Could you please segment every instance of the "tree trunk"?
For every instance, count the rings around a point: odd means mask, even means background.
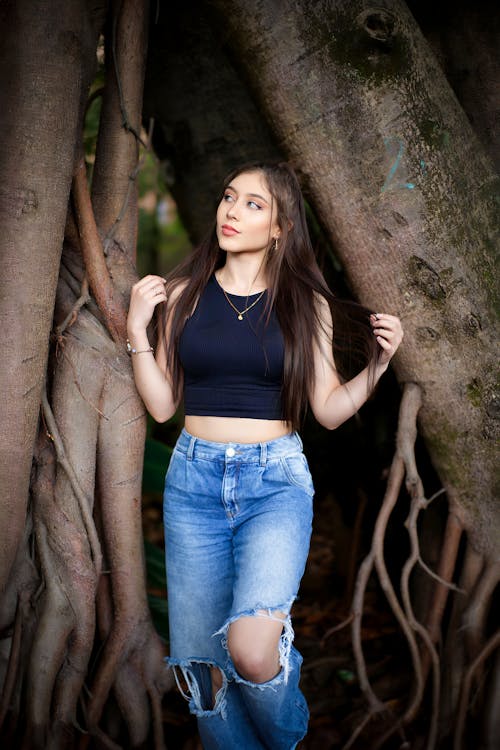
[[[25,525],[30,472],[42,387],[45,376],[49,340],[66,214],[74,160],[75,138],[81,122],[81,108],[93,71],[93,62],[88,54],[93,38],[84,0],[69,3],[59,0],[41,5],[31,0],[1,3],[0,18],[2,33],[0,65],[0,88],[2,92],[0,156],[3,177],[0,192],[0,205],[2,272],[0,279],[0,322],[3,334],[3,361],[0,384],[2,396],[1,421],[4,426],[0,440],[0,481],[2,489],[0,512],[0,592],[4,590]]]
[[[47,327],[54,316],[53,349],[45,385],[42,372],[35,396],[42,405],[42,419],[36,448],[28,523],[20,544],[1,610],[9,653],[0,705],[0,724],[24,749],[73,747],[76,727],[83,720],[87,733],[81,744],[86,745],[93,734],[108,743],[105,709],[112,688],[119,708],[119,724],[125,723],[132,747],[145,745],[154,730],[155,748],[162,748],[161,696],[171,683],[163,664],[164,648],[152,624],[147,601],[141,518],[141,485],[146,411],[137,393],[125,347],[125,320],[128,291],[136,277],[134,267],[137,219],[136,178],[138,170],[142,96],[148,20],[147,4],[140,0],[127,0],[110,5],[106,36],[106,82],[94,176],[94,203],[92,207],[82,149],[82,116],[91,78],[70,71],[79,84],[74,122],[67,128],[69,80],[53,71],[46,95],[65,117],[64,146],[52,141],[50,156],[65,154],[69,178],[73,172],[72,201],[68,211],[69,181],[65,193],[57,194],[61,207],[43,203],[44,222],[58,218],[61,244],[66,219],[64,250],[60,267],[60,250],[44,260],[54,278],[46,304]],[[103,20],[99,4],[92,4],[93,19],[87,19],[81,7],[73,42],[84,29],[93,36],[83,45],[87,60],[95,60],[96,41]],[[60,7],[50,20],[49,49],[41,50],[37,65],[50,58],[52,44],[64,42],[68,20]],[[22,271],[39,290],[41,257]],[[55,166],[46,154],[41,166],[57,184]],[[29,124],[23,120],[11,125],[13,132],[22,132]],[[8,18],[18,39],[26,35]],[[59,280],[54,313],[55,282],[59,268]],[[124,729],[111,729],[115,742]],[[98,653],[89,675],[90,656]],[[42,119],[42,125],[50,133],[50,123]],[[50,285],[42,274],[43,291]],[[31,117],[37,123],[37,106]]]
[[[467,554],[481,559],[481,574],[465,592],[460,615],[446,632],[443,618],[448,589],[434,581],[434,596],[424,616],[425,628],[414,618],[407,577],[419,554],[415,519],[424,504],[413,460],[404,460],[412,503],[412,557],[401,576],[403,611],[384,564],[385,502],[375,531],[374,549],[359,572],[356,598],[353,602],[353,634],[361,686],[370,704],[368,719],[385,709],[367,681],[359,638],[359,613],[369,571],[374,569],[410,647],[415,687],[400,722],[411,724],[421,705],[426,678],[432,668],[434,700],[427,747],[434,747],[438,736],[455,732],[456,748],[461,746],[472,685],[481,680],[483,662],[498,644],[487,617],[499,578],[500,516],[496,493],[496,448],[499,413],[494,343],[497,339],[498,286],[493,265],[498,223],[496,192],[498,178],[408,8],[399,0],[386,0],[373,6],[369,1],[279,2],[214,0],[217,26],[240,64],[242,80],[248,80],[259,106],[274,130],[279,146],[301,173],[303,184],[343,264],[355,295],[372,310],[396,313],[404,320],[405,340],[393,363],[399,382],[417,384],[423,394],[418,423],[448,497],[450,509],[437,572],[443,581],[453,581],[463,529],[467,530]],[[493,676],[491,698],[483,712],[484,746],[491,746],[498,692]],[[439,691],[440,661],[434,643],[446,638],[441,669],[446,687]],[[458,669],[453,669],[453,654],[459,642],[464,656]],[[377,747],[399,727],[395,721]],[[393,501],[393,488],[388,487],[388,500]]]
[[[496,227],[495,174],[410,13],[402,2],[387,0],[373,8],[368,1],[289,4],[254,2],[250,13],[248,3],[216,0],[215,5],[225,19],[226,41],[237,55],[259,102],[276,132],[279,144],[300,169],[315,206],[336,247],[359,299],[375,310],[391,311],[403,317],[406,338],[394,364],[399,380],[420,382],[425,393],[419,422],[440,477],[454,500],[475,545],[489,555],[500,555],[500,517],[494,491],[495,458],[494,437],[498,429],[498,399],[495,381],[495,278],[493,268],[493,245]]]

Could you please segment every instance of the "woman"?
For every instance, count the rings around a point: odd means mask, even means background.
[[[129,344],[137,387],[150,414],[160,422],[170,419],[184,395],[185,427],[173,452],[166,480],[164,510],[171,655],[169,661],[197,719],[204,748],[223,750],[292,750],[307,731],[308,709],[298,686],[301,657],[294,647],[290,613],[305,566],[311,531],[313,486],[297,430],[308,402],[319,423],[332,430],[354,414],[366,400],[403,338],[399,320],[390,314],[371,314],[360,306],[338,302],[330,292],[317,265],[307,231],[303,200],[293,169],[284,163],[247,165],[228,176],[210,236],[167,279],[149,275],[133,286],[128,321]],[[332,334],[355,333],[364,344],[367,366],[349,382],[342,382],[333,357]],[[145,330],[160,302],[163,309],[156,358]]]

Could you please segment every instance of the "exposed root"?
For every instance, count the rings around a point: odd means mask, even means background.
[[[142,455],[145,433],[143,406],[135,390],[129,370],[120,376],[110,367],[103,393],[104,409],[111,419],[100,422],[98,450],[100,458],[98,467],[99,503],[98,511],[110,574],[105,586],[100,586],[99,603],[101,633],[105,640],[91,689],[91,697],[87,706],[88,726],[91,735],[96,733],[102,712],[110,690],[114,686],[122,712],[136,745],[146,742],[150,726],[149,715],[151,706],[148,696],[154,686],[162,695],[170,684],[163,662],[164,649],[151,623],[144,586],[145,575],[142,542],[140,497],[141,493]],[[122,450],[122,445],[112,438],[118,432],[126,437],[127,453]],[[133,418],[141,414],[140,424]],[[159,734],[160,728],[155,726],[155,734]],[[109,594],[109,586],[112,593],[112,606]]]
[[[500,579],[500,562],[496,561],[487,564],[473,592],[463,616],[464,638],[467,656],[470,660],[474,659],[480,650],[484,639],[484,632],[488,613],[492,595]]]
[[[395,592],[385,565],[384,554],[384,540],[390,513],[397,501],[404,469],[408,464],[407,485],[418,497],[422,491],[422,484],[416,470],[413,452],[413,445],[417,436],[417,416],[421,403],[421,389],[413,383],[408,383],[405,387],[401,404],[398,428],[396,456],[394,460],[398,467],[398,482],[390,494],[388,486],[387,495],[391,495],[391,502],[383,505],[376,523],[373,538],[374,562],[380,582],[390,606],[406,638],[410,652],[415,676],[415,692],[412,703],[408,708],[406,714],[413,715],[414,706],[419,705],[422,698],[424,685],[418,647],[411,627]]]
[[[414,702],[420,702],[423,689],[423,685],[418,648],[411,627],[394,591],[385,563],[383,550],[385,534],[390,516],[398,498],[400,489],[405,475],[405,459],[409,467],[408,483],[414,492],[421,491],[421,486],[410,447],[416,439],[416,418],[421,401],[420,389],[414,384],[407,384],[402,398],[397,440],[397,450],[391,466],[386,493],[375,526],[371,551],[364,561],[360,569],[353,602],[353,621],[352,632],[353,646],[361,689],[367,698],[371,712],[378,713],[384,710],[384,706],[374,693],[369,683],[361,642],[361,621],[365,588],[374,566],[377,571],[380,582],[390,606],[408,641],[416,678],[416,685]]]
[[[343,745],[342,750],[349,750],[354,744],[357,739],[362,733],[366,727],[378,712],[374,712],[370,711],[361,722],[351,735],[348,741]]]
[[[98,728],[95,732],[96,737],[103,746],[105,748],[108,750],[123,750],[122,746],[112,740],[105,732]]]
[[[384,705],[378,698],[374,692],[369,682],[362,644],[361,633],[361,622],[363,610],[364,596],[367,584],[373,568],[373,551],[371,551],[361,564],[356,583],[352,607],[352,644],[360,687],[366,698],[370,707],[370,715],[374,715],[384,710]]]
[[[81,515],[88,536],[89,542],[92,552],[92,556],[97,577],[100,573],[102,562],[102,555],[100,543],[97,534],[91,512],[92,502],[91,498],[86,497],[76,476],[74,469],[67,457],[64,447],[52,410],[48,401],[46,390],[44,389],[42,393],[42,407],[45,421],[55,448],[58,462],[66,473],[71,485],[74,495],[78,502]]]
[[[475,673],[484,662],[496,649],[500,647],[500,629],[491,636],[466,672],[460,699],[455,730],[453,750],[462,750],[465,733],[465,726],[469,697],[473,679]]]
[[[19,666],[22,628],[22,613],[21,600],[19,595],[16,611],[14,626],[7,670],[4,682],[0,704],[0,729],[5,719],[11,700],[14,689]]]
[[[82,157],[74,173],[72,191],[75,204],[75,211],[79,230],[81,246],[90,287],[98,305],[105,318],[106,325],[114,341],[123,344],[126,338],[126,311],[120,295],[114,287],[105,260],[100,236],[96,225],[88,188],[85,163]]]
[[[72,493],[64,494],[62,500],[60,482],[54,479],[55,461],[51,459],[52,448],[48,446],[39,450],[33,507],[36,541],[45,587],[38,604],[38,621],[27,672],[28,722],[26,737],[33,735],[37,738],[34,747],[50,745],[49,736],[56,742],[57,734],[67,735],[74,723],[76,703],[81,690],[93,641],[95,616],[94,603],[97,578],[91,559],[88,538],[75,497]]]
[[[362,564],[359,571],[352,609],[353,614],[352,639],[360,687],[369,703],[369,717],[382,713],[385,707],[375,694],[369,683],[361,641],[361,621],[366,585],[373,569],[377,570],[378,577],[392,611],[398,622],[409,646],[414,674],[414,695],[402,718],[394,719],[390,730],[380,739],[380,747],[393,734],[415,718],[421,705],[424,692],[425,680],[420,653],[414,634],[418,634],[425,643],[433,665],[433,703],[434,709],[429,738],[428,750],[435,746],[437,731],[437,721],[439,702],[439,658],[428,633],[415,617],[411,603],[409,589],[409,579],[415,564],[420,563],[426,568],[420,556],[417,529],[418,513],[428,505],[415,461],[414,446],[417,434],[416,420],[421,404],[421,389],[415,384],[410,383],[405,386],[400,409],[397,437],[397,449],[390,469],[386,493],[375,525],[371,551]],[[403,570],[401,588],[404,611],[392,584],[384,561],[384,541],[389,519],[397,500],[405,475],[407,489],[412,499],[411,510],[406,523],[410,535],[411,554]],[[366,724],[366,719],[364,724],[356,730],[350,742],[355,738]]]
[[[474,593],[465,611],[464,626],[470,659],[479,654],[467,671],[464,681],[459,670],[453,684],[463,685],[460,697],[459,720],[455,734],[455,750],[462,750],[462,738],[472,682],[485,660],[500,644],[500,633],[496,633],[481,650],[487,616],[493,593],[500,579],[500,563],[494,562],[487,566],[481,577],[482,559],[467,545],[461,588],[453,583],[459,544],[464,528],[451,504],[444,535],[444,541],[437,574],[428,567],[421,557],[418,533],[418,516],[444,489],[427,500],[416,466],[414,448],[417,431],[416,420],[421,401],[420,387],[408,383],[404,390],[399,417],[396,452],[389,473],[387,488],[375,525],[371,549],[359,569],[352,604],[352,643],[360,687],[368,703],[368,713],[342,750],[348,750],[373,718],[386,718],[389,726],[372,747],[381,749],[396,732],[401,732],[405,745],[404,728],[416,719],[421,710],[428,673],[432,667],[432,708],[426,745],[426,750],[434,750],[437,744],[443,689],[441,683],[441,664],[436,644],[440,637],[444,611],[450,589],[466,597],[474,586]],[[374,569],[392,611],[406,639],[411,656],[413,671],[413,695],[402,717],[394,716],[389,711],[390,701],[384,703],[378,698],[369,682],[361,640],[361,623],[367,582]],[[384,561],[384,542],[390,515],[397,501],[404,476],[411,499],[410,511],[405,523],[410,538],[410,553],[403,568],[401,578],[401,591],[402,607],[392,584]],[[436,581],[426,627],[415,617],[410,590],[411,575],[417,565]],[[346,624],[342,623],[326,633],[325,638]],[[447,703],[450,708],[456,707],[456,700]],[[421,640],[421,645],[417,646],[416,636]]]
[[[450,509],[447,520],[440,560],[438,575],[443,584],[438,584],[435,589],[433,598],[429,608],[429,614],[426,624],[432,643],[437,643],[440,637],[442,620],[448,596],[449,588],[446,584],[450,583],[454,574],[459,545],[463,531],[463,526],[456,514]],[[422,669],[425,678],[428,673],[431,657],[428,650],[422,656]]]
[[[90,301],[88,278],[85,276],[82,282],[80,295],[67,315],[61,323],[56,327],[54,331],[56,339],[59,339],[67,328],[74,324],[77,318],[79,310]]]
[[[435,747],[437,736],[440,694],[440,666],[438,654],[428,632],[421,623],[417,621],[412,607],[409,584],[411,573],[416,563],[421,560],[419,546],[417,526],[417,521],[420,510],[425,509],[432,500],[440,493],[436,493],[430,500],[414,495],[409,515],[406,524],[409,533],[411,545],[411,553],[403,568],[401,580],[401,589],[405,612],[411,627],[415,630],[422,639],[430,655],[433,671],[431,724],[429,734],[427,749],[431,750]],[[421,705],[422,694],[407,710],[403,720],[405,724],[411,722],[416,716]]]
[[[83,400],[103,419],[108,419],[105,413],[94,403],[90,399],[81,386],[78,378],[78,374],[74,364],[69,357],[65,351],[63,355],[65,358],[67,363],[72,370],[73,374],[73,382]]]
[[[354,616],[352,612],[349,616],[340,623],[326,631],[321,641],[322,646],[324,646],[327,639],[337,632],[348,626],[348,625],[352,623]],[[304,666],[302,669],[306,668]]]
[[[40,583],[39,573],[33,562],[30,546],[33,529],[31,509],[29,504],[27,518],[23,536],[19,546],[7,589],[3,593],[1,603],[2,637],[9,633],[10,639],[9,654],[0,702],[0,730],[9,714],[19,715],[20,692],[19,688],[27,656],[31,647],[32,635],[31,602]]]
[[[154,746],[155,750],[165,750],[166,747],[164,739],[163,725],[162,704],[162,700],[161,702],[163,691],[161,693],[155,684],[148,684],[147,688],[152,710],[154,734]]]

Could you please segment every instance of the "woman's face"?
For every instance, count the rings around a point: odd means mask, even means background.
[[[280,230],[277,221],[277,213],[276,202],[272,198],[263,173],[259,171],[241,173],[233,179],[225,190],[217,211],[217,237],[220,248],[231,253],[243,253],[265,251],[280,234]]]

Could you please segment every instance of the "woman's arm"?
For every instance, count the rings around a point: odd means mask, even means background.
[[[319,341],[314,343],[314,363],[315,373],[314,384],[310,398],[311,409],[318,422],[329,429],[334,429],[356,413],[370,396],[368,367],[365,368],[352,379],[342,384],[338,376],[332,353],[332,335],[333,331],[331,314],[326,300],[321,300],[321,327]],[[403,337],[403,332],[399,318],[383,313],[369,317],[373,332],[380,346],[380,351],[374,374],[374,386],[386,370]]]
[[[184,285],[179,284],[167,298],[165,287],[165,279],[154,275],[148,275],[135,284],[132,288],[127,324],[128,337],[132,348],[138,352],[131,354],[135,383],[149,413],[157,422],[164,422],[171,418],[179,405],[174,401],[171,375],[167,367],[165,345],[165,338],[162,331],[159,332],[156,356],[151,352],[146,329],[153,315],[156,305],[162,302],[167,302],[169,306],[174,305]]]

